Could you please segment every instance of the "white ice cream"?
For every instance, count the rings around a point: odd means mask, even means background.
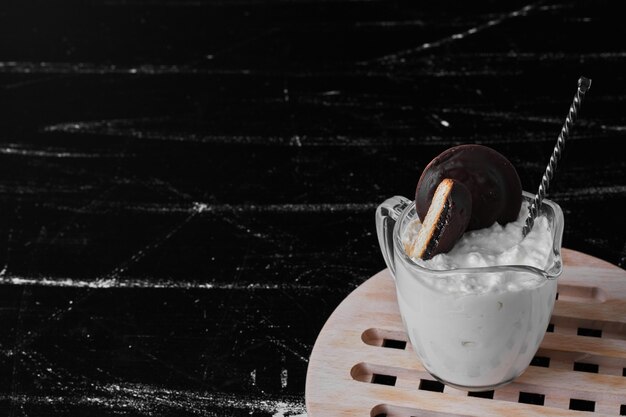
[[[492,227],[466,233],[449,253],[438,255],[427,261],[413,260],[420,265],[440,273],[433,273],[398,262],[395,273],[398,300],[406,330],[413,346],[428,371],[443,381],[466,388],[489,389],[513,379],[522,373],[530,363],[542,339],[550,319],[556,293],[556,280],[548,280],[538,274],[511,269],[495,272],[476,271],[468,272],[454,272],[455,268],[475,268],[500,265],[529,265],[544,270],[551,257],[553,238],[546,217],[538,217],[532,230],[523,240],[520,232],[526,217],[527,209],[524,205],[517,221],[503,227],[495,223]],[[405,242],[417,233],[418,223],[411,222],[402,235]]]

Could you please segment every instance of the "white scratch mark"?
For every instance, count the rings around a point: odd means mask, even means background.
[[[281,388],[286,388],[288,383],[288,372],[286,368],[282,368],[280,378],[281,376]]]
[[[559,124],[563,121],[559,118],[528,115],[517,112],[484,111],[480,111],[464,108],[453,109],[445,108],[440,111],[447,114],[461,114],[473,116],[478,116],[486,118],[511,120],[535,122],[542,123],[552,124],[554,123]],[[584,121],[577,121],[578,124],[584,123]]]
[[[626,126],[618,126],[604,125],[600,125],[600,128],[603,130],[615,131],[620,132],[626,131]]]
[[[281,364],[282,366],[280,375],[281,387],[283,390],[287,387],[288,383],[288,371],[286,367],[286,355],[283,353],[281,356]]]
[[[387,64],[401,62],[403,58],[417,53],[453,42],[475,34],[500,24],[509,19],[525,15],[532,10],[537,8],[537,4],[529,4],[517,10],[504,14],[497,18],[488,21],[482,24],[458,33],[455,33],[451,35],[432,42],[426,42],[416,47],[404,50],[383,56],[372,61],[362,62],[362,64],[366,64],[376,62]]]
[[[192,210],[198,213],[202,213],[209,210],[209,207],[207,203],[194,202],[192,208]]]
[[[305,357],[281,341],[277,339],[270,336],[267,336],[267,340],[272,343],[280,347],[293,355],[297,358],[306,363],[308,363],[309,359]]]
[[[256,386],[257,382],[256,381],[256,376],[257,370],[255,369],[253,369],[250,374],[251,384],[252,386]]]
[[[44,149],[30,149],[18,144],[9,143],[0,145],[0,154],[7,155],[11,155],[46,158],[126,158],[133,157],[136,155],[117,153],[90,153],[69,151],[52,148]]]
[[[523,60],[540,62],[550,60],[555,60],[560,61],[569,60],[577,62],[581,60],[587,61],[591,60],[604,61],[619,61],[626,58],[626,52],[621,51],[611,52],[564,52],[560,51],[556,52],[531,53],[527,52],[510,51],[504,52],[470,52],[472,53],[460,52],[454,55],[458,59],[476,58],[487,59],[491,61],[508,61],[512,60],[517,61]]]
[[[0,394],[0,400],[13,402],[22,405],[81,405],[85,406],[95,405],[111,410],[123,410],[125,414],[131,411],[144,413],[150,415],[163,413],[164,408],[170,411],[189,412],[195,415],[206,415],[208,409],[223,412],[234,409],[256,412],[272,413],[273,417],[306,417],[306,408],[302,398],[294,396],[282,396],[278,397],[245,395],[217,392],[206,392],[186,390],[174,390],[146,385],[136,384],[110,384],[102,386],[92,384],[88,389],[84,389],[77,393],[74,388],[66,395],[62,392],[54,396],[19,394]]]
[[[250,291],[280,290],[285,291],[304,291],[327,290],[327,286],[301,284],[296,282],[278,283],[238,282],[239,283],[223,282],[179,281],[158,279],[125,277],[102,279],[86,280],[58,277],[23,277],[5,274],[0,276],[0,285],[12,285],[83,288],[99,289],[116,288],[159,288],[182,289],[227,290]]]
[[[211,74],[234,75],[248,75],[253,71],[246,69],[225,70],[215,69],[203,69],[188,65],[184,65],[146,64],[138,66],[130,66],[111,64],[103,64],[87,62],[67,62],[25,61],[0,61],[0,73],[35,74],[95,74],[99,75],[106,74],[149,75],[174,74]]]
[[[542,116],[527,115],[517,112],[483,111],[479,111],[470,109],[462,108],[455,109],[445,108],[440,111],[447,114],[461,114],[482,117],[486,119],[504,119],[508,121],[512,120],[550,124],[561,126],[563,120],[559,118]],[[600,124],[596,122],[587,120],[577,120],[577,125],[592,128],[597,128],[604,131],[608,131],[621,132],[626,131],[626,126],[620,125],[614,125]]]
[[[453,138],[436,135],[422,136],[417,137],[409,136],[388,137],[382,136],[371,136],[349,137],[341,135],[327,136],[311,136],[298,134],[289,136],[255,136],[205,135],[185,133],[174,133],[168,134],[145,127],[140,119],[134,120],[109,120],[63,123],[45,127],[42,132],[63,132],[69,134],[95,134],[101,136],[126,137],[141,140],[146,140],[218,144],[241,145],[312,147],[326,146],[337,147],[359,147],[388,146],[398,144],[405,146],[435,146],[456,145],[467,140],[466,138]],[[540,142],[553,141],[553,138],[541,137],[536,135],[528,136],[514,136],[504,139],[498,134],[492,137],[486,136],[481,138],[480,143],[484,144],[495,143],[525,143],[529,141]],[[604,125],[604,130],[623,131],[626,127],[622,126],[610,126]],[[538,118],[544,120],[548,122],[549,118]],[[584,120],[578,124],[585,125]],[[481,112],[474,112],[477,116]],[[498,116],[493,112],[491,116]]]
[[[289,142],[297,147],[302,147],[302,141],[301,143],[300,138],[298,135],[294,135],[293,137],[292,135],[291,142]]]
[[[622,196],[626,194],[626,185],[617,185],[615,186],[601,186],[595,187],[575,188],[554,193],[549,195],[549,198],[560,200],[582,200],[590,198],[601,200],[601,196],[612,195]]]
[[[427,24],[422,20],[402,20],[400,21],[367,21],[357,22],[353,25],[356,27],[383,27],[387,28],[410,27],[422,27]]]
[[[450,125],[451,124],[447,121],[439,117],[437,114],[433,113],[432,112],[431,117],[444,127],[448,128]]]
[[[127,137],[139,140],[149,140],[171,142],[182,142],[241,145],[290,146],[300,147],[305,145],[310,147],[323,146],[355,146],[360,147],[386,143],[386,139],[378,137],[364,138],[340,136],[309,136],[305,135],[277,136],[210,135],[187,133],[165,133],[146,126],[146,122],[163,122],[164,118],[158,118],[154,120],[142,118],[143,119],[117,119],[67,122],[46,126],[40,131],[45,132],[62,132],[68,134],[84,134],[115,137]]]
[[[273,417],[307,417],[307,416],[306,412],[302,413],[294,414],[294,412],[289,405],[290,404],[279,404],[279,405],[276,411],[272,416]]]
[[[207,215],[238,214],[257,214],[274,213],[278,214],[295,213],[354,213],[371,212],[377,208],[378,203],[322,203],[300,204],[291,203],[275,204],[215,204],[196,202],[189,204],[170,203],[160,204],[145,203],[141,204],[130,204],[124,201],[99,200],[96,204],[88,207],[82,206],[64,206],[55,204],[45,205],[56,210],[83,213],[108,213],[112,211],[135,212],[142,212],[158,214],[189,214],[193,213]]]

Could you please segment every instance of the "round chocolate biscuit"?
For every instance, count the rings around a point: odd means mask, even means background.
[[[450,148],[440,154],[429,163],[422,173],[417,185],[415,199],[417,215],[424,220],[430,206],[435,190],[443,179],[450,178],[463,183],[470,191],[472,198],[472,205],[471,216],[467,230],[473,230],[491,226],[496,221],[503,224],[516,220],[520,211],[522,199],[521,181],[514,167],[507,158],[493,149],[482,145],[472,144],[466,144]]]
[[[410,256],[427,260],[438,254],[450,251],[466,230],[469,221],[471,217],[471,195],[468,189],[460,182],[446,177],[438,186],[433,197],[430,207],[414,242],[408,247],[407,252]]]

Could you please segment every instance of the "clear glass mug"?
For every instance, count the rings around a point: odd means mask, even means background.
[[[399,308],[406,333],[424,368],[436,379],[455,388],[471,391],[490,390],[510,382],[525,371],[538,349],[549,323],[556,296],[557,278],[562,273],[561,246],[564,219],[561,207],[545,198],[538,214],[548,216],[553,242],[547,265],[543,270],[531,266],[513,265],[442,270],[432,270],[418,265],[405,253],[402,241],[402,232],[408,223],[416,218],[415,203],[397,195],[387,200],[376,209],[376,223],[378,238],[383,256],[395,282]],[[493,278],[492,274],[499,274],[498,279],[511,280],[522,278],[524,274],[531,274],[533,279],[541,278],[540,284],[531,288],[493,293],[461,295],[448,292],[432,284],[434,279],[470,279],[476,283]],[[523,198],[530,203],[534,196],[524,191]]]

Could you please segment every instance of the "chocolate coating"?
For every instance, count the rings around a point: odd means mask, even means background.
[[[435,190],[440,182],[445,178],[450,178],[461,182],[469,189],[472,199],[472,207],[471,216],[467,230],[473,230],[491,226],[496,221],[503,224],[516,220],[520,211],[522,199],[521,181],[513,165],[503,155],[491,148],[482,145],[472,144],[454,146],[446,150],[431,161],[424,170],[417,184],[415,200],[417,213],[420,219],[424,219],[428,211]]]

